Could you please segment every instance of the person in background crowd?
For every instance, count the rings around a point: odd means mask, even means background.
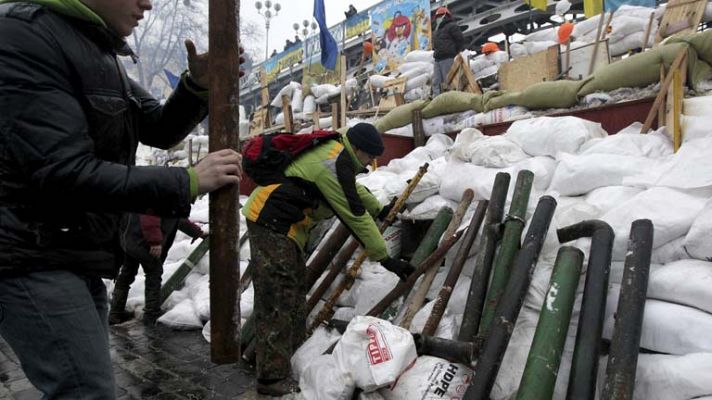
[[[354,4],[350,4],[348,10],[344,12],[346,20],[358,13],[357,9],[352,5]]]
[[[126,74],[117,56],[135,57],[125,40],[152,6],[149,0],[0,0],[0,215],[0,334],[17,356],[27,379],[49,399],[114,399],[116,395],[109,346],[107,293],[102,278],[114,278],[124,258],[119,238],[129,212],[176,218],[187,217],[196,196],[239,182],[242,173],[240,153],[228,149],[211,153],[193,168],[134,166],[138,142],[164,149],[177,145],[207,114],[208,54],[198,54],[193,43],[187,39],[188,70],[182,74],[179,84],[163,105]]]
[[[435,62],[432,85],[433,97],[441,93],[441,85],[446,83],[448,74],[454,62],[454,58],[465,48],[465,39],[459,27],[454,21],[450,12],[446,7],[439,7],[436,11],[433,25],[433,38],[434,58]]]
[[[133,317],[133,313],[126,312],[125,308],[130,286],[134,282],[140,264],[143,268],[145,275],[145,302],[143,318],[143,322],[148,325],[153,325],[161,313],[161,282],[163,271],[163,264],[172,245],[178,230],[194,239],[207,237],[201,228],[186,218],[161,218],[156,216],[140,214],[130,214],[124,245],[125,253],[123,265],[116,280],[112,296],[109,318],[109,325],[122,323]]]

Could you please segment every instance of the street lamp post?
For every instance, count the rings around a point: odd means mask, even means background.
[[[260,15],[262,15],[265,20],[266,35],[265,56],[265,62],[268,58],[269,38],[270,21],[274,17],[276,17],[281,9],[281,5],[276,2],[274,3],[270,0],[265,0],[264,3],[259,0],[255,2],[255,7]]]
[[[294,28],[295,34],[303,36],[304,50],[304,58],[309,66],[310,65],[309,52],[309,44],[307,40],[309,36],[311,36],[315,33],[318,26],[313,20],[310,25],[310,22],[306,19],[301,22],[303,27],[300,33],[300,27],[299,23],[294,23],[292,27]]]

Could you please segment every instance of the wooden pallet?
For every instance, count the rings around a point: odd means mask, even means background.
[[[481,89],[476,80],[469,66],[469,62],[460,54],[457,55],[447,77],[447,86],[449,90],[461,91],[478,94],[482,94]]]
[[[506,91],[520,91],[536,83],[544,81],[552,81],[556,80],[560,72],[559,59],[559,45],[553,45],[546,50],[524,57],[516,59],[507,63],[501,65],[498,73],[499,77],[500,89]]]
[[[387,93],[387,95],[380,98],[378,109],[390,108],[394,108],[403,104],[405,104],[404,95],[407,77],[400,77],[386,83],[381,90]]]
[[[674,35],[692,33],[696,32],[704,14],[707,2],[707,0],[669,0],[664,13],[655,40],[655,44],[659,43],[666,38]]]

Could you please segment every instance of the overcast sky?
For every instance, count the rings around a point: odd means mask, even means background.
[[[286,39],[293,40],[295,34],[292,26],[295,22],[300,23],[305,19],[312,21],[313,9],[313,0],[276,0],[283,7],[278,15],[271,19],[269,35],[269,54],[274,48],[279,52],[283,50]],[[379,0],[324,0],[325,5],[327,25],[330,27],[344,20],[344,13],[348,8],[349,4],[353,4],[359,12],[381,1]],[[256,22],[261,27],[263,35],[262,42],[259,46],[261,50],[258,55],[264,58],[265,38],[264,32],[265,22],[263,17],[257,13],[254,0],[240,1],[240,18]]]

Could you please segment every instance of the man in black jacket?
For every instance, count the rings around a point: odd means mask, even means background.
[[[133,54],[124,40],[151,6],[150,0],[0,0],[0,334],[16,353],[29,380],[50,399],[110,399],[115,397],[112,367],[109,352],[106,289],[101,278],[113,278],[123,258],[119,238],[126,211],[172,217],[187,217],[194,197],[240,180],[240,155],[230,149],[212,153],[192,169],[134,166],[138,142],[165,149],[181,141],[207,114],[207,54],[198,55],[192,42],[187,41],[189,71],[163,106],[127,76],[116,56]]]
[[[440,7],[436,10],[433,31],[433,38],[434,58],[435,62],[432,82],[433,96],[437,96],[441,91],[441,84],[445,84],[447,79],[448,74],[454,62],[454,58],[465,48],[465,39],[459,27],[453,20],[450,11],[444,7]]]

